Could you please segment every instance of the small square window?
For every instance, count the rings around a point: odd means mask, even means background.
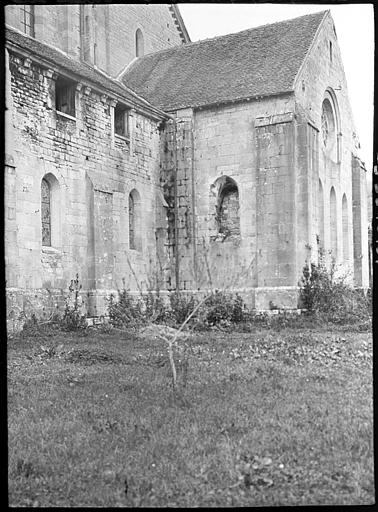
[[[114,118],[114,130],[115,134],[128,138],[129,136],[129,109],[125,106],[120,104],[115,107]]]
[[[76,84],[69,80],[62,78],[58,78],[56,82],[56,87],[55,91],[56,99],[56,110],[62,113],[66,114],[70,116],[75,117],[75,94]]]

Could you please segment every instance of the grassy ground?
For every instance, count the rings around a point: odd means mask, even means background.
[[[370,504],[374,502],[373,457],[371,334],[321,330],[262,330],[250,333],[213,332],[193,335],[190,352],[176,356],[180,393],[174,393],[171,386],[170,368],[163,343],[151,335],[140,336],[132,332],[99,332],[89,328],[86,336],[59,333],[9,340],[8,356],[9,500],[10,506],[237,506],[343,504]]]

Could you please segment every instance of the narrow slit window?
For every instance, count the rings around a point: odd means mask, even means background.
[[[332,50],[332,43],[330,40],[329,45],[329,49],[330,61],[332,62],[333,57]]]
[[[51,246],[51,194],[50,185],[46,179],[42,179],[41,186],[41,209],[42,231],[42,246]]]
[[[130,194],[129,197],[129,245],[130,249],[136,249],[135,238],[135,219],[134,204],[134,200],[132,194]]]

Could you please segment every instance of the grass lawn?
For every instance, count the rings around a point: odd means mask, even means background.
[[[192,336],[185,356],[176,354],[180,392],[175,394],[172,390],[170,368],[164,344],[153,336],[120,331],[106,332],[90,328],[86,336],[64,333],[9,339],[8,353],[9,502],[10,506],[97,506],[101,507],[172,506],[231,506],[365,504],[374,504],[372,378],[372,342],[370,333],[317,330],[259,330],[249,333],[212,331]]]

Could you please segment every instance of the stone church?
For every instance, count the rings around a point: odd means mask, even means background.
[[[250,306],[259,310],[298,308],[298,283],[305,261],[317,261],[320,249],[340,267],[357,287],[368,287],[368,252],[366,171],[358,155],[359,144],[354,125],[335,27],[329,10],[192,43],[176,4],[80,4],[74,5],[10,5],[6,7],[5,218],[5,240],[7,311],[10,328],[29,315],[45,316],[63,305],[71,280],[78,274],[88,315],[96,318],[106,313],[106,298],[124,285],[128,290],[194,291],[218,288],[240,292]]]

